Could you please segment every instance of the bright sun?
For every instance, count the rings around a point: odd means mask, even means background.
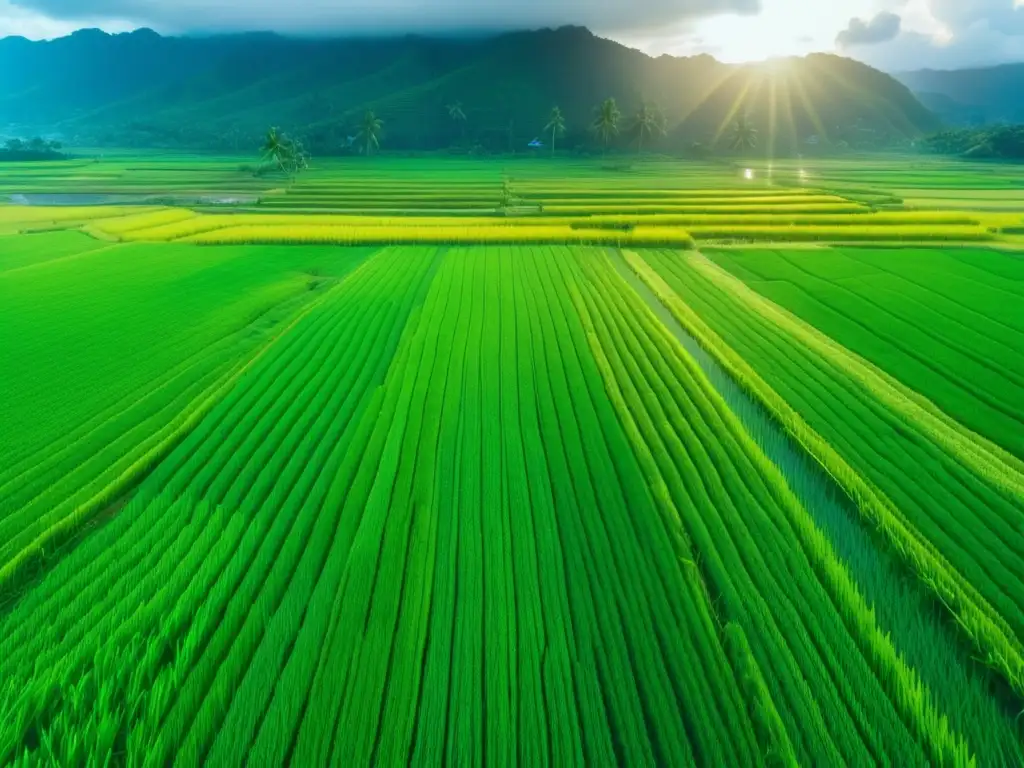
[[[833,0],[829,2],[809,2],[805,0],[764,0],[761,12],[755,16],[718,16],[698,22],[694,36],[701,39],[703,48],[720,60],[733,63],[761,60],[779,56],[802,55],[810,52],[832,49],[837,33],[847,25],[851,18],[870,16],[874,5],[873,0]]]

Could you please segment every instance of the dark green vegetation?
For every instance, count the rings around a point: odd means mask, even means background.
[[[945,154],[961,155],[967,158],[986,159],[1003,159],[1020,160],[1024,159],[1024,125],[998,126],[974,129],[961,129],[942,131],[923,140],[921,146],[927,151]]]
[[[260,148],[262,164],[256,168],[255,175],[259,176],[269,171],[275,170],[286,174],[293,175],[309,168],[309,155],[300,141],[289,137],[274,126],[267,131],[263,144]]]
[[[35,137],[29,140],[13,139],[7,140],[0,149],[0,162],[21,162],[62,160],[65,156],[61,152],[62,146],[60,142],[54,141],[48,141],[39,137]]]
[[[354,158],[318,162],[290,183],[241,171],[235,158],[120,155],[101,161],[9,165],[0,190],[11,195],[81,194],[100,204],[128,194],[146,205],[0,205],[0,690],[0,765],[784,765],[1015,766],[1024,763],[1024,551],[1019,534],[1024,507],[1022,262],[1016,250],[1018,167],[932,159],[723,164],[642,158],[614,171],[596,161]],[[589,117],[597,126],[647,124],[642,141],[654,140],[658,113],[611,106]],[[363,113],[364,148],[390,124]],[[891,247],[796,245],[807,238],[831,243],[880,239]],[[744,144],[764,134],[741,118],[731,138]],[[459,129],[461,104],[449,101],[445,117]]]
[[[353,150],[367,109],[384,121],[381,145],[400,150],[448,148],[525,152],[531,139],[545,137],[553,104],[561,106],[566,135],[557,143],[566,150],[598,148],[589,129],[594,106],[613,96],[626,117],[636,114],[645,100],[660,107],[666,119],[667,136],[642,141],[653,149],[689,151],[695,141],[704,149],[720,146],[738,111],[752,113],[761,124],[761,144],[779,152],[810,152],[837,143],[863,149],[897,144],[938,128],[938,122],[899,82],[858,62],[829,55],[816,55],[766,66],[729,66],[706,56],[682,59],[665,56],[656,59],[573,27],[509,34],[486,40],[448,40],[411,37],[391,40],[318,40],[246,35],[199,38],[164,38],[149,30],[112,36],[90,29],[44,44],[13,37],[0,43],[0,124],[11,122],[57,130],[76,145],[159,146],[249,151],[259,145],[268,125],[276,125],[304,141],[314,156]],[[635,124],[609,144],[633,149],[642,143]]]

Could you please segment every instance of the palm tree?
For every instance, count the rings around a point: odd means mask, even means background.
[[[296,174],[309,168],[310,155],[301,141],[297,140],[290,142],[291,151],[288,160],[288,167],[291,173]]]
[[[374,148],[379,148],[379,139],[383,121],[376,117],[375,113],[371,110],[367,110],[364,115],[362,120],[358,138],[362,141],[365,154],[369,156]]]
[[[638,155],[642,152],[643,143],[645,136],[651,136],[655,134],[664,134],[665,130],[662,118],[657,110],[644,103],[639,109],[633,119],[633,126],[638,135]]]
[[[268,131],[263,145],[261,149],[264,159],[272,159],[279,169],[283,171],[292,153],[292,148],[290,143],[286,136],[275,127],[271,127]]]
[[[455,122],[460,125],[463,141],[465,138],[466,116],[463,110],[461,101],[458,101],[447,105],[448,116]]]
[[[757,129],[752,123],[748,114],[744,113],[737,118],[734,124],[729,141],[730,148],[736,151],[741,151],[752,149],[757,146],[758,133]]]
[[[595,110],[596,115],[591,127],[602,143],[606,155],[610,140],[619,133],[618,123],[621,115],[614,98],[608,98]]]
[[[551,131],[551,152],[553,158],[555,151],[555,144],[556,138],[565,135],[565,120],[559,106],[554,106],[550,115],[549,120],[544,129],[545,132]]]

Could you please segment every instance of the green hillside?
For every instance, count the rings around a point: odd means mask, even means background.
[[[34,43],[16,37],[0,41],[0,123],[14,130],[51,132],[78,144],[244,149],[252,146],[270,123],[304,137],[314,153],[342,152],[362,113],[371,108],[385,121],[385,145],[398,150],[435,149],[457,145],[495,151],[521,148],[540,133],[552,105],[558,104],[566,116],[567,132],[561,146],[571,149],[594,144],[588,132],[594,105],[613,96],[624,114],[617,145],[631,145],[630,116],[645,102],[657,106],[666,124],[660,148],[675,151],[714,143],[738,114],[748,112],[762,139],[782,154],[839,144],[868,148],[888,146],[936,129],[938,122],[897,80],[851,60],[822,55],[743,66],[725,65],[708,56],[653,58],[574,26],[553,30],[511,33],[488,39],[296,39],[263,34],[168,39],[148,30],[115,36],[89,29],[55,41]],[[459,101],[467,118],[464,125],[450,119],[446,105]]]

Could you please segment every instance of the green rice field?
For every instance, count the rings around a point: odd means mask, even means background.
[[[1024,168],[897,156],[742,165],[648,159],[625,162],[383,157],[319,161],[298,179],[254,178],[232,157],[115,153],[101,159],[10,165],[0,178],[0,495],[0,766],[397,766],[1024,766]]]

